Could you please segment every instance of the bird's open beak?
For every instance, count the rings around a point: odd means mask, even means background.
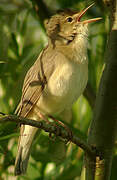
[[[92,4],[85,9],[81,11],[78,15],[78,19],[77,19],[80,23],[80,21],[82,17],[87,11],[88,9],[92,7],[95,3]],[[102,19],[100,16],[99,18],[95,18],[87,20],[81,21],[83,24],[94,22]]]

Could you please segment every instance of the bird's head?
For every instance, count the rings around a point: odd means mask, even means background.
[[[95,4],[92,4],[85,9],[80,12],[73,11],[68,9],[61,11],[60,11],[55,15],[50,18],[50,19],[45,21],[45,25],[47,33],[47,34],[51,39],[55,40],[59,38],[63,38],[63,39],[67,40],[68,43],[72,42],[76,36],[84,36],[84,37],[88,35],[88,30],[87,25],[92,22],[98,21],[99,20],[103,18],[95,18],[82,21],[81,20],[82,16],[86,13],[88,9],[92,7]]]

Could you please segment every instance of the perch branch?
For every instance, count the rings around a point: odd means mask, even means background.
[[[75,144],[81,148],[90,155],[93,156],[97,155],[96,154],[94,149],[92,149],[92,147],[88,145],[85,141],[77,137],[76,133],[74,132],[72,132],[72,136],[69,135],[68,131],[64,128],[59,126],[55,126],[54,123],[47,123],[44,121],[37,121],[14,115],[2,115],[2,117],[0,117],[0,123],[4,123],[9,121],[17,123],[22,124],[33,126],[44,130],[45,131],[50,133],[51,134],[55,134],[55,136],[59,136],[68,141],[70,141]]]

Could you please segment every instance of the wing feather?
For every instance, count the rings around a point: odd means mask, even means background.
[[[22,91],[22,95],[20,103],[16,111],[17,111],[17,114],[21,116],[26,117],[36,103],[40,97],[45,85],[45,81],[44,80],[45,76],[40,77],[41,70],[40,67],[43,68],[41,64],[40,66],[41,61],[40,59],[42,58],[43,52],[42,52],[39,57],[34,64],[29,70],[26,75],[26,77],[25,77]]]
[[[55,62],[57,59],[56,60],[56,55],[57,55],[55,51],[50,53],[49,49],[48,51],[48,45],[40,54],[38,58],[35,62],[33,66],[30,68],[25,77],[22,91],[22,95],[21,100],[16,111],[17,111],[17,114],[21,116],[26,117],[37,102],[39,99],[41,95],[43,90],[44,90],[46,84],[54,70]]]

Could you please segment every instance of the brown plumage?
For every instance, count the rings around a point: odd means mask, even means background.
[[[87,84],[88,76],[87,46],[87,41],[88,31],[87,24],[94,21],[101,19],[99,18],[84,21],[80,21],[83,14],[88,10],[90,6],[86,9],[78,13],[68,10],[60,12],[52,17],[48,20],[46,20],[45,25],[48,37],[48,45],[42,52],[39,57],[34,64],[27,73],[25,78],[23,87],[21,100],[19,105],[17,109],[18,115],[36,120],[40,120],[40,112],[45,116],[57,114],[61,115],[63,114],[69,114],[65,112],[67,112],[71,109],[72,105],[82,93]],[[18,151],[15,164],[15,175],[23,174],[26,172],[30,151],[31,145],[36,132],[37,128],[27,125],[21,125],[20,136],[18,146]],[[67,115],[64,119],[68,119]]]

